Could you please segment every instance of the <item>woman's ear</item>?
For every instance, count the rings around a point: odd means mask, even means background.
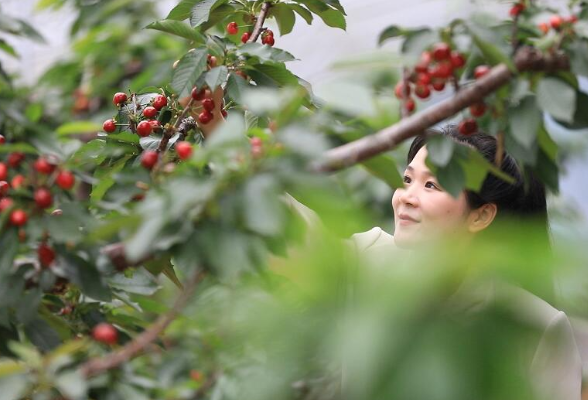
[[[472,233],[476,233],[485,229],[492,223],[496,216],[497,212],[497,206],[492,203],[488,203],[470,212],[467,223],[468,227],[468,231]]]

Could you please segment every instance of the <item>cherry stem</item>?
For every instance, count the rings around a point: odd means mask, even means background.
[[[259,15],[254,26],[254,28],[250,37],[247,41],[247,43],[252,43],[256,41],[261,34],[263,25],[270,9],[272,4],[269,2],[264,2],[261,8],[260,14]]]

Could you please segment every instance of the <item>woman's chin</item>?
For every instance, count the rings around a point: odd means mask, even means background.
[[[397,226],[394,233],[394,242],[397,247],[406,249],[410,249],[415,247],[421,240],[420,236],[417,232],[412,229],[405,227]]]

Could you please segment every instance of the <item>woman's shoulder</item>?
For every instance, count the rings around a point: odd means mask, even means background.
[[[375,227],[367,231],[354,234],[351,238],[355,245],[358,251],[363,251],[367,250],[371,248],[383,246],[395,246],[394,241],[394,236],[386,232],[379,227]]]

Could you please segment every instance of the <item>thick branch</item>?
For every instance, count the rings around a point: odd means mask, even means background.
[[[148,346],[155,341],[178,315],[181,309],[185,306],[198,284],[205,276],[203,270],[199,269],[194,274],[186,285],[184,290],[168,313],[160,316],[155,322],[139,335],[120,349],[101,358],[90,359],[81,366],[81,373],[87,378],[94,376],[117,367],[138,355]]]
[[[480,102],[487,96],[509,82],[514,73],[504,64],[498,64],[489,73],[472,84],[462,88],[452,97],[413,115],[401,120],[397,123],[374,134],[332,149],[326,152],[322,160],[311,166],[312,170],[319,172],[329,172],[339,170],[361,162],[379,154],[394,148],[405,140],[418,135],[438,123],[452,116],[473,104]],[[515,67],[519,72],[528,71],[544,71],[548,72],[569,69],[569,61],[564,54],[544,55],[534,49],[526,47],[517,51],[514,60]]]
[[[247,42],[248,43],[256,42],[262,31],[263,25],[268,14],[271,4],[270,2],[264,2],[261,8],[260,14],[257,18],[254,28],[250,37]]]

